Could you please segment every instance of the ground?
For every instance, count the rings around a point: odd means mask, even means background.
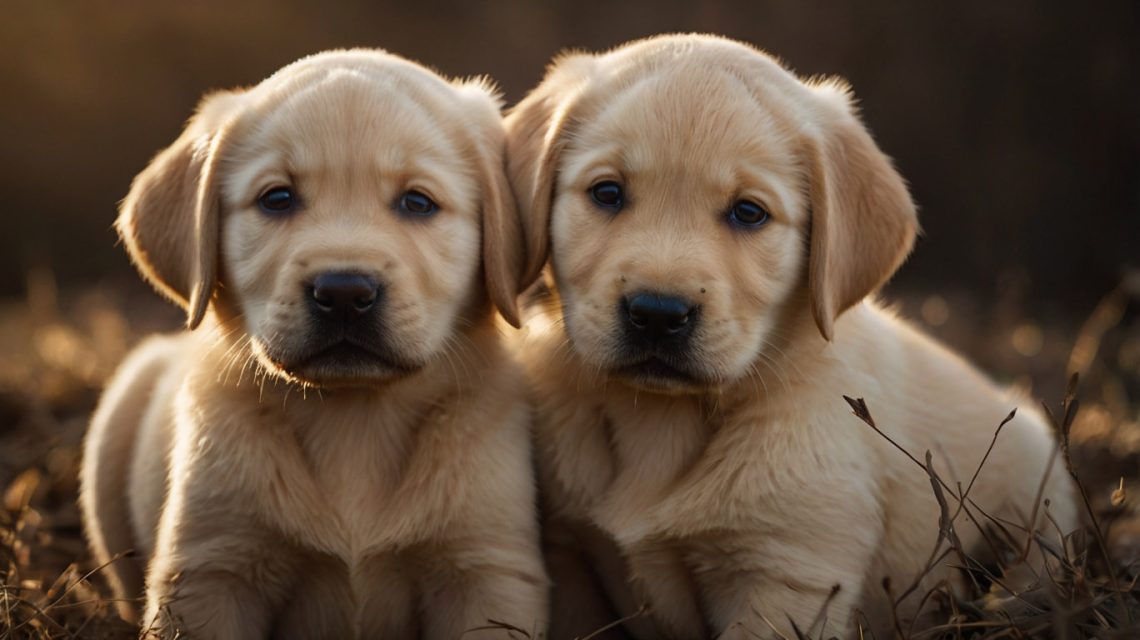
[[[983,303],[967,292],[938,296],[893,292],[887,299],[898,301],[900,312],[975,360],[1003,382],[1024,386],[1044,400],[1063,427],[1071,419],[1071,459],[1088,497],[1088,510],[1098,524],[1072,537],[1066,549],[1054,549],[1057,570],[1047,578],[1023,581],[1031,588],[1013,597],[999,587],[1018,577],[1014,568],[999,578],[979,568],[975,592],[954,598],[932,592],[930,602],[941,607],[940,628],[920,635],[901,628],[898,635],[909,638],[1140,637],[1140,595],[1128,564],[1140,562],[1140,521],[1133,503],[1140,502],[1140,278],[1131,274],[1096,307],[1036,319],[1016,302]],[[0,301],[0,485],[0,638],[129,638],[138,633],[116,617],[107,599],[108,593],[85,548],[76,498],[81,441],[101,387],[128,349],[143,335],[158,330],[176,330],[180,320],[177,311],[132,281],[108,281],[78,290],[59,289],[50,272],[35,272],[28,278],[27,297]],[[1081,374],[1074,392],[1081,402],[1061,405],[1071,373]],[[950,535],[942,549],[956,555]]]

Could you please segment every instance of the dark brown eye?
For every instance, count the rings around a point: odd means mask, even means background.
[[[622,186],[618,183],[613,181],[602,181],[591,186],[588,191],[594,203],[603,208],[609,209],[615,212],[619,211],[624,205],[624,194]]]
[[[428,196],[420,192],[414,190],[410,190],[402,195],[397,203],[397,207],[401,213],[417,217],[427,217],[436,213],[439,209],[438,205]]]
[[[290,213],[294,211],[297,205],[297,198],[293,190],[289,187],[276,187],[267,191],[259,197],[258,202],[259,207],[264,213],[276,216]]]
[[[761,226],[768,222],[770,215],[764,208],[753,202],[746,200],[741,200],[734,203],[730,209],[728,215],[730,222],[736,225],[749,228],[756,228]]]

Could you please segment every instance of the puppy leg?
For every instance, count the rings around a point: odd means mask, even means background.
[[[796,637],[793,625],[809,637],[851,637],[852,615],[864,588],[864,568],[870,564],[870,549],[864,550],[840,544],[825,547],[779,536],[782,540],[755,541],[753,548],[763,550],[760,554],[737,553],[737,562],[705,578],[704,593],[714,625],[724,639],[742,639]]]
[[[594,566],[598,562],[589,555],[582,543],[571,531],[569,526],[562,522],[551,520],[544,525],[543,545],[547,569],[552,582],[550,624],[550,640],[568,640],[590,636],[598,640],[618,640],[627,637],[620,624],[600,634],[595,633],[622,617],[606,599],[606,588],[596,571],[604,568]],[[625,572],[620,557],[616,557],[618,571]]]
[[[173,551],[156,553],[148,576],[147,605],[142,624],[143,636],[162,638],[186,637],[220,639],[267,638],[271,627],[273,615],[280,609],[287,595],[287,586],[293,582],[292,572],[282,556],[288,556],[287,548],[280,544],[266,544],[263,532],[236,531],[201,544],[185,543],[170,535],[159,535],[159,549]],[[200,557],[215,553],[215,557]]]
[[[173,473],[171,491],[159,528],[155,552],[147,577],[147,607],[142,622],[144,635],[161,638],[186,637],[216,639],[251,639],[268,637],[274,615],[284,603],[295,581],[294,553],[287,542],[263,527],[240,508],[226,502],[224,496],[208,495],[208,489],[184,480],[194,473]],[[203,494],[187,496],[188,484],[202,490]]]
[[[108,580],[117,601],[116,606],[120,616],[131,623],[137,621],[137,599],[143,595],[144,557],[122,557],[131,552],[141,554],[134,539],[129,511],[128,476],[140,423],[151,401],[156,384],[167,364],[172,344],[168,339],[154,339],[140,346],[121,366],[106,390],[94,415],[85,442],[84,457],[80,477],[81,486],[79,500],[94,560]]]
[[[712,637],[703,613],[700,608],[700,600],[695,583],[680,554],[667,544],[656,544],[650,542],[641,544],[627,552],[630,568],[630,584],[639,602],[648,605],[652,614],[651,620],[633,619],[627,625],[638,638],[662,637],[675,639]],[[656,630],[651,623],[656,623]]]
[[[545,636],[548,600],[548,584],[537,543],[513,532],[498,531],[494,534],[452,541],[428,560],[421,576],[422,606],[427,613],[422,629],[424,638],[429,640],[478,639],[505,639],[511,637],[508,630],[497,626],[492,621],[505,623],[525,630],[536,638]]]

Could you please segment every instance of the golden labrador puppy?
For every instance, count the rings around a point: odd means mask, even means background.
[[[109,569],[126,618],[135,616],[130,600],[145,592],[141,626],[166,638],[180,633],[195,638],[454,638],[493,619],[541,631],[546,617],[547,585],[539,547],[528,418],[521,378],[497,334],[490,300],[512,319],[522,247],[518,218],[503,169],[504,139],[497,98],[480,82],[448,82],[419,65],[380,51],[327,52],[293,63],[250,90],[209,95],[182,135],[136,178],[117,227],[144,277],[187,310],[192,333],[150,339],[130,356],[106,391],[87,438],[81,501],[95,558],[105,563],[132,549],[139,556],[111,562]],[[504,630],[484,631],[484,637],[506,637]]]
[[[1032,407],[1003,393],[972,367],[865,297],[882,285],[906,257],[917,231],[916,212],[903,181],[859,121],[846,86],[836,79],[804,83],[765,54],[745,45],[714,37],[686,35],[649,38],[601,55],[563,56],[507,118],[509,174],[523,213],[528,256],[522,286],[535,281],[549,261],[553,302],[530,319],[523,354],[537,389],[537,453],[553,582],[552,637],[572,637],[615,617],[646,609],[625,626],[639,638],[794,637],[793,624],[813,637],[852,634],[858,608],[888,638],[892,615],[881,581],[889,576],[895,597],[920,576],[938,537],[939,509],[927,472],[854,417],[842,394],[865,397],[879,428],[919,459],[929,450],[954,512],[956,487],[969,485],[1002,417],[1020,403],[1018,417],[1004,427],[954,526],[965,548],[974,549],[998,517],[1019,544],[1046,522],[1043,511],[1029,521],[1042,479],[1051,514],[1062,527],[1073,526],[1075,510],[1072,489],[1055,455],[1054,437]],[[905,625],[924,589],[899,603]],[[942,563],[922,585],[957,575]],[[601,584],[609,602],[587,602]]]

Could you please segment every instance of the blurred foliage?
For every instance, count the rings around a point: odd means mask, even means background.
[[[176,323],[178,314],[141,288],[118,286],[58,292],[53,274],[40,270],[30,274],[27,298],[0,301],[0,348],[4,365],[0,370],[0,638],[134,638],[138,633],[117,618],[102,580],[88,578],[99,571],[85,562],[88,556],[76,500],[82,438],[102,385],[140,334]]]

